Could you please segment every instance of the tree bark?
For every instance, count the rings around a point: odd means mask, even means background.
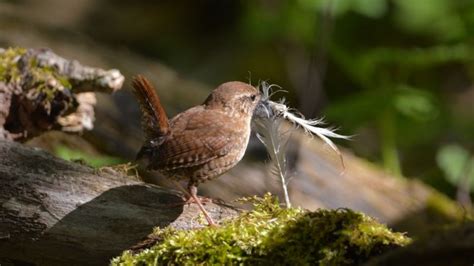
[[[202,226],[197,218],[200,213],[195,205],[186,206],[175,204],[182,201],[178,193],[155,186],[146,184],[133,178],[122,174],[110,168],[95,170],[87,166],[58,159],[43,151],[31,148],[12,142],[0,140],[0,264],[10,262],[34,263],[40,265],[104,265],[113,257],[144,239],[157,226],[163,227],[169,225],[179,228],[192,228]],[[208,203],[206,208],[216,220],[235,215],[236,211],[232,208]]]

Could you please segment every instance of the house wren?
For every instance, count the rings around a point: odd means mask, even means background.
[[[187,191],[188,201],[197,203],[210,225],[214,223],[202,205],[197,195],[197,187],[199,183],[218,177],[236,165],[243,158],[250,136],[252,115],[261,98],[260,92],[254,87],[246,83],[235,81],[224,83],[212,91],[203,104],[191,108],[168,120],[167,116],[153,87],[147,79],[140,75],[135,77],[132,84],[142,112],[142,127],[146,134],[146,140],[136,158],[146,160],[148,170],[156,170],[172,180],[177,181],[184,180],[188,181]]]

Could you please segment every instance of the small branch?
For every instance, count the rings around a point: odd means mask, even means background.
[[[72,90],[76,93],[83,92],[97,92],[112,93],[120,89],[124,81],[124,77],[119,70],[113,69],[109,70],[105,70],[98,68],[89,67],[81,65],[78,61],[65,59],[57,55],[50,50],[46,49],[41,49],[39,50],[34,50],[33,55],[36,59],[39,67],[51,67],[59,74],[67,77],[72,86]]]

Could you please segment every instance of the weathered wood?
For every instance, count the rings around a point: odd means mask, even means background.
[[[89,130],[93,128],[94,114],[94,108],[96,101],[94,92],[104,92],[111,93],[121,88],[125,77],[116,69],[106,70],[84,66],[75,60],[68,60],[57,55],[48,49],[30,49],[16,48],[4,49],[0,48],[0,68],[2,69],[0,79],[0,138],[21,141],[26,141],[47,131],[53,129],[69,132],[79,133],[86,129]]]
[[[146,184],[110,169],[96,170],[86,166],[61,160],[43,151],[23,146],[16,143],[0,140],[0,265],[2,261],[13,260],[44,265],[105,265],[109,259],[137,243],[151,232],[154,227],[171,225],[180,228],[189,228],[201,226],[198,218],[200,213],[197,207],[193,205],[188,206],[176,205],[181,199],[178,193],[155,186]],[[237,212],[231,208],[208,203],[207,208],[215,220],[233,215]]]

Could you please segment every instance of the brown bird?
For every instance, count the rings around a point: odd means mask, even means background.
[[[222,84],[212,91],[203,104],[191,108],[177,115],[169,121],[154,88],[147,79],[140,75],[134,78],[132,84],[142,112],[142,127],[146,134],[146,140],[136,158],[146,160],[148,170],[156,170],[172,180],[180,187],[176,181],[187,180],[187,203],[196,202],[211,226],[215,224],[212,219],[202,205],[200,200],[197,196],[197,187],[199,183],[218,177],[236,165],[243,158],[250,136],[252,115],[261,98],[260,92],[254,87],[243,82],[233,81]]]

